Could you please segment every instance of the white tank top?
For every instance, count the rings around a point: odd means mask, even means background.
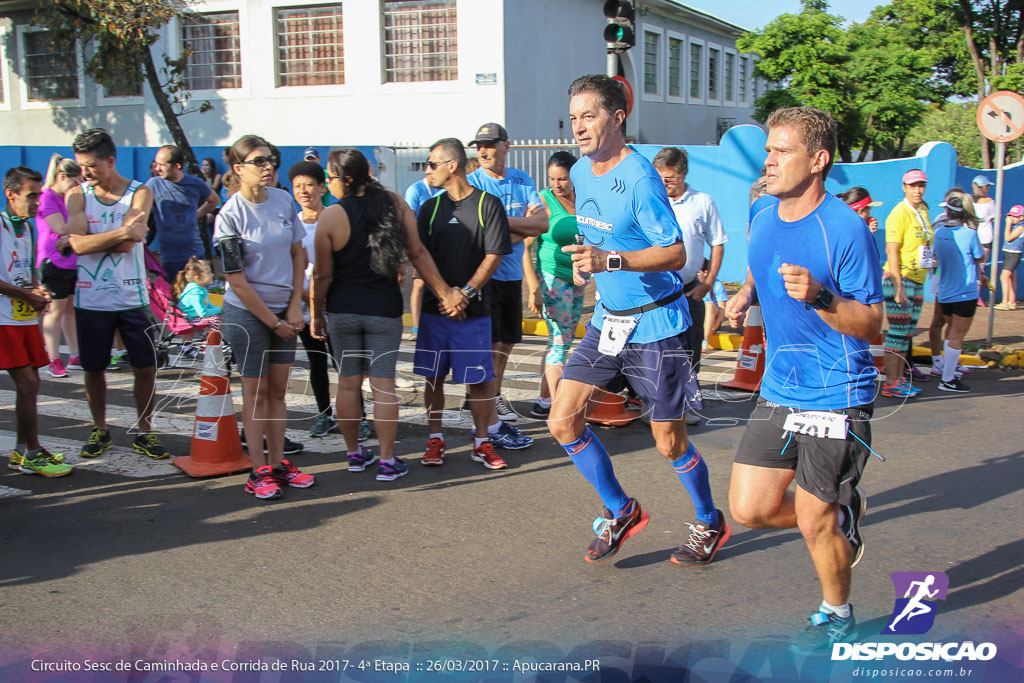
[[[111,253],[103,252],[79,255],[77,263],[77,280],[74,307],[83,309],[103,311],[119,311],[149,306],[149,297],[147,288],[143,244],[137,242],[128,253]],[[83,186],[85,209],[88,225],[88,234],[100,234],[122,227],[126,213],[130,210],[134,194],[142,183],[132,180],[124,194],[114,203],[108,205],[97,198],[93,186]]]
[[[31,287],[33,283],[35,256],[34,250],[35,242],[33,226],[30,221],[23,221],[24,230],[21,238],[16,235],[12,222],[5,211],[0,213],[0,279],[7,283],[22,287]],[[38,324],[39,320],[38,313],[24,300],[0,295],[0,326],[24,326]]]

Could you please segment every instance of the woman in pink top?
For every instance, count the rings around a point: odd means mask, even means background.
[[[81,369],[78,350],[77,332],[73,307],[73,294],[77,277],[76,255],[63,256],[56,250],[56,242],[62,236],[68,234],[67,225],[68,216],[64,196],[67,191],[82,181],[82,171],[73,159],[64,158],[55,153],[51,158],[45,179],[36,220],[38,235],[36,264],[40,272],[42,284],[52,293],[52,301],[42,320],[42,328],[45,344],[50,361],[47,370],[52,377],[66,377],[67,373],[59,353],[62,330],[69,349],[68,368]]]

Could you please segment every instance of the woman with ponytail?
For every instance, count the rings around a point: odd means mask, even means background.
[[[36,220],[38,235],[36,265],[40,272],[41,282],[52,294],[51,304],[42,319],[42,328],[46,349],[50,360],[47,370],[52,377],[64,377],[68,374],[60,356],[60,344],[62,331],[69,349],[68,368],[81,370],[72,294],[77,280],[77,260],[75,255],[63,256],[56,248],[56,242],[61,236],[69,234],[67,227],[68,215],[64,198],[67,191],[82,181],[82,171],[74,159],[63,158],[58,154],[52,154],[46,175]]]
[[[336,417],[348,448],[349,472],[360,472],[378,460],[376,454],[358,444],[362,376],[368,374],[374,398],[374,419],[380,452],[377,481],[392,481],[406,474],[409,468],[393,454],[399,407],[395,391],[395,369],[402,332],[403,299],[398,279],[407,256],[426,283],[446,307],[453,311],[461,308],[462,296],[459,289],[447,286],[419,238],[415,215],[401,197],[384,189],[371,174],[368,161],[357,149],[343,148],[331,150],[327,162],[328,191],[340,201],[321,212],[314,241],[315,261],[310,297],[312,335],[322,340],[328,332],[339,373]]]

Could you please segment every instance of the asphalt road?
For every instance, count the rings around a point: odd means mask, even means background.
[[[510,469],[494,473],[471,461],[467,422],[447,425],[448,457],[440,469],[419,466],[426,430],[416,412],[421,393],[407,393],[397,453],[410,463],[410,475],[390,484],[374,481],[374,471],[348,473],[339,437],[305,440],[308,450],[292,460],[319,478],[313,490],[289,489],[282,501],[260,502],[243,493],[244,474],[197,481],[128,451],[132,401],[127,373],[111,374],[115,452],[77,467],[72,477],[46,479],[2,470],[0,484],[0,681],[117,680],[532,680],[529,663],[600,661],[600,672],[541,673],[538,680],[685,680],[806,680],[854,680],[853,663],[795,657],[784,647],[818,604],[820,591],[803,542],[796,530],[755,531],[735,526],[732,539],[709,567],[684,569],[668,563],[669,553],[687,537],[694,512],[685,491],[642,423],[599,431],[624,487],[651,512],[651,523],[606,564],[592,567],[582,560],[601,503],[538,420],[518,420],[537,443],[529,450],[506,454]],[[951,584],[926,640],[994,641],[1000,649],[994,661],[953,665],[977,668],[970,680],[1021,680],[1024,633],[1024,454],[1018,417],[1024,374],[978,369],[969,375],[970,395],[943,394],[930,382],[920,397],[905,404],[879,397],[873,427],[875,448],[887,461],[871,460],[862,483],[869,496],[865,558],[855,570],[853,598],[862,636],[878,641],[894,607],[893,571],[945,571]],[[730,466],[751,401],[735,396],[729,401],[707,401],[708,422],[691,432],[709,465],[716,503],[726,511]],[[89,434],[81,380],[43,380],[41,406],[43,439],[71,449]],[[177,455],[188,451],[196,372],[160,372],[164,442]],[[225,662],[257,671],[162,674],[146,671],[149,662]],[[312,410],[298,371],[288,420],[294,438],[311,424]],[[511,382],[520,412],[529,410],[535,359],[513,368]],[[13,442],[13,386],[6,374],[0,381],[4,420],[0,447]],[[84,661],[131,664],[130,672],[87,674]],[[410,668],[408,673],[374,669],[374,660]],[[31,671],[64,663],[73,673]]]

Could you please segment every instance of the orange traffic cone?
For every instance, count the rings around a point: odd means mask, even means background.
[[[871,343],[869,348],[874,360],[874,364],[879,374],[879,375],[884,374],[884,360],[885,356],[884,343],[884,333],[880,333]]]
[[[758,392],[765,368],[765,340],[762,316],[758,305],[752,305],[747,313],[742,344],[739,352],[736,372],[733,380],[721,384],[722,387],[754,392]]]
[[[639,413],[626,410],[626,399],[620,394],[610,393],[596,387],[592,393],[586,409],[586,421],[595,424],[610,426],[624,426],[639,418]]]
[[[190,476],[199,478],[227,474],[252,468],[250,460],[243,454],[237,421],[231,395],[229,374],[221,346],[221,333],[213,329],[207,336],[206,348],[192,444],[189,456],[174,458],[173,464]]]

